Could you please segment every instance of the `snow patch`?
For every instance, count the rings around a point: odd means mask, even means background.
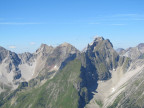
[[[114,89],[113,87],[111,92],[115,92],[115,87]]]
[[[57,67],[55,64],[54,68],[56,69]]]

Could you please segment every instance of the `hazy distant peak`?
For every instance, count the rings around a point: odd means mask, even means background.
[[[122,55],[126,50],[122,48],[118,48],[117,50],[116,48],[116,52],[120,55]]]
[[[24,55],[22,54],[28,55],[32,53],[29,52],[25,52],[23,53],[18,54],[20,55]]]
[[[118,53],[124,50],[123,48],[119,48],[115,50],[118,52]]]

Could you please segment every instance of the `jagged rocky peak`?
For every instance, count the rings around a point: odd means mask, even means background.
[[[105,39],[102,37],[95,37],[94,41],[101,41]]]
[[[11,62],[15,64],[16,65],[18,65],[20,62],[20,60],[17,54],[8,50],[4,49],[6,48],[0,47],[0,63],[4,62],[5,63],[10,63]]]
[[[57,48],[66,53],[79,53],[81,52],[77,50],[79,49],[77,49],[72,45],[66,42],[65,42],[61,44],[56,48],[57,50]]]
[[[110,70],[114,69],[118,66],[119,56],[115,50],[114,51],[112,43],[107,39],[102,38],[104,37],[96,37],[92,43],[93,44],[88,45],[87,50],[83,53],[85,53],[86,62],[90,63],[87,61],[92,61],[91,63],[93,64],[96,69],[98,74],[99,80],[105,80],[110,78],[111,76],[109,69]],[[83,62],[84,66],[85,65],[87,64]],[[91,68],[90,66],[89,68]]]
[[[26,63],[33,60],[30,59],[32,59],[34,55],[32,53],[26,52],[18,55],[21,60],[22,63]]]
[[[41,44],[40,49],[42,49],[44,51],[51,49],[53,49],[53,47],[51,46],[46,45],[48,44]]]
[[[54,48],[54,49],[47,59],[46,66],[48,67],[49,65],[50,69],[54,68],[52,69],[59,69],[59,67],[62,68],[70,61],[76,58],[80,53],[75,47],[68,43],[64,43],[62,44],[61,44],[58,46]]]
[[[113,46],[109,39],[105,39],[102,37],[95,37],[93,43],[95,42],[99,43],[100,42],[107,42],[111,44]]]
[[[91,43],[88,45],[92,45],[96,42],[103,41],[105,39],[102,37],[95,37],[92,43]]]
[[[33,54],[29,52],[25,52],[18,55],[21,57],[28,57],[32,55]]]
[[[48,44],[41,44],[40,48],[37,50],[36,51],[37,55],[39,53],[46,53],[51,52],[54,48],[51,46],[46,45]]]
[[[113,46],[109,39],[105,39],[102,37],[96,37],[92,43],[88,44],[86,51],[87,50],[91,50],[95,51],[99,49],[102,49],[100,50],[105,49],[113,49]]]

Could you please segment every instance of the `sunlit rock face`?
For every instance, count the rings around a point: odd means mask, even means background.
[[[7,85],[11,85],[12,87],[16,87],[18,86],[20,82],[27,81],[32,80],[30,79],[36,78],[40,73],[43,77],[46,73],[50,72],[54,72],[51,74],[55,74],[61,67],[61,69],[66,65],[68,61],[75,59],[80,53],[76,48],[71,45],[67,43],[64,43],[54,48],[54,47],[46,45],[47,44],[41,44],[40,48],[35,51],[37,52],[32,53],[26,52],[21,54],[17,54],[13,52],[9,51],[2,47],[0,47],[0,75],[1,79],[0,81],[1,83],[5,83]]]

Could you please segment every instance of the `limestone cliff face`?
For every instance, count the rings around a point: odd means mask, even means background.
[[[47,44],[42,44],[38,50],[34,53],[28,53],[28,52],[20,54],[17,54],[13,52],[9,51],[2,47],[0,47],[0,78],[1,78],[0,82],[5,82],[5,84],[10,84],[14,86],[17,85],[19,85],[19,83],[24,81],[28,81],[40,75],[44,76],[45,74],[49,75],[49,73],[53,72],[50,76],[55,75],[55,71],[56,73],[61,67],[61,69],[66,65],[68,61],[75,59],[80,53],[76,48],[71,45],[67,43],[65,43],[58,46],[55,48],[51,46],[45,45]]]
[[[21,76],[21,70],[19,70],[19,67],[18,67],[21,62],[21,61],[17,54],[13,52],[9,51],[2,47],[0,47],[0,76],[2,81],[0,81],[5,83],[12,82],[17,83],[17,82],[13,80],[18,80]]]
[[[96,71],[98,75],[98,79],[101,80],[106,80],[110,78],[111,78],[110,70],[111,70],[115,69],[118,65],[119,60],[120,58],[116,51],[113,49],[113,45],[112,44],[109,40],[105,40],[104,38],[100,37],[96,38],[95,39],[92,43],[87,46],[87,50],[83,53],[84,58],[83,63],[82,61],[84,67],[89,68],[91,67],[85,66],[90,63],[95,67],[95,71]]]
[[[10,91],[4,88],[7,86],[3,87],[3,81],[0,82],[0,91],[2,95],[0,95],[0,107],[4,105],[7,99],[11,101],[11,99],[17,98],[17,93],[21,93],[23,92],[27,93],[27,89],[29,91],[34,91],[29,95],[32,100],[35,99],[41,100],[41,98],[39,98],[39,99],[35,97],[39,94],[36,90],[40,91],[41,93],[41,87],[44,91],[41,96],[44,96],[46,100],[51,100],[51,102],[55,102],[54,104],[52,103],[45,103],[47,102],[43,103],[48,105],[45,107],[50,107],[52,106],[56,108],[55,103],[59,103],[59,99],[63,104],[65,102],[68,107],[70,103],[72,108],[73,108],[73,105],[78,107],[78,98],[76,100],[75,97],[76,96],[78,97],[78,92],[74,86],[76,86],[79,79],[79,75],[81,66],[81,61],[76,59],[80,58],[80,52],[73,46],[67,43],[64,43],[60,45],[54,48],[55,47],[47,46],[46,44],[42,44],[40,48],[34,53],[30,53],[16,54],[16,55],[15,59],[20,61],[16,65],[20,71],[21,76],[17,79],[13,79],[13,74],[11,77],[13,80],[6,83],[7,84],[11,83],[11,85],[13,84],[14,85],[8,88],[10,89],[15,85],[14,81],[17,82],[18,87],[14,87],[14,91]],[[24,106],[22,106],[20,100],[17,105],[12,104],[12,106],[17,107],[21,107],[19,106],[25,107],[25,105],[29,105],[29,104],[28,100]],[[62,100],[64,99],[62,98],[71,98],[71,100],[74,100],[74,103],[70,101],[68,103]],[[6,76],[2,73],[1,77],[7,79],[8,77]],[[49,97],[49,93],[51,92],[52,97]],[[37,108],[37,104],[34,105],[33,101],[32,104]],[[70,95],[72,91],[73,95]],[[12,92],[10,95],[8,93]],[[9,73],[13,73],[15,72],[11,72]],[[6,72],[3,73],[7,73],[7,70]],[[5,68],[5,66],[2,67]],[[35,96],[33,94],[34,92]],[[34,90],[35,87],[36,89]],[[58,104],[57,107],[59,106]]]
[[[129,67],[129,65],[131,62],[130,60],[125,57],[120,57],[117,52],[113,49],[113,46],[111,42],[107,39],[106,40],[102,37],[98,37],[94,39],[94,41],[90,44],[88,44],[88,45],[84,52],[82,52],[81,57],[81,61],[82,65],[81,68],[81,72],[80,77],[82,80],[80,84],[80,92],[79,90],[80,98],[79,102],[80,104],[80,108],[83,108],[93,97],[97,90],[98,85],[98,81],[106,81],[110,79],[111,79],[112,75],[111,73],[112,71],[117,69],[118,67],[122,67],[123,72],[126,72]]]

